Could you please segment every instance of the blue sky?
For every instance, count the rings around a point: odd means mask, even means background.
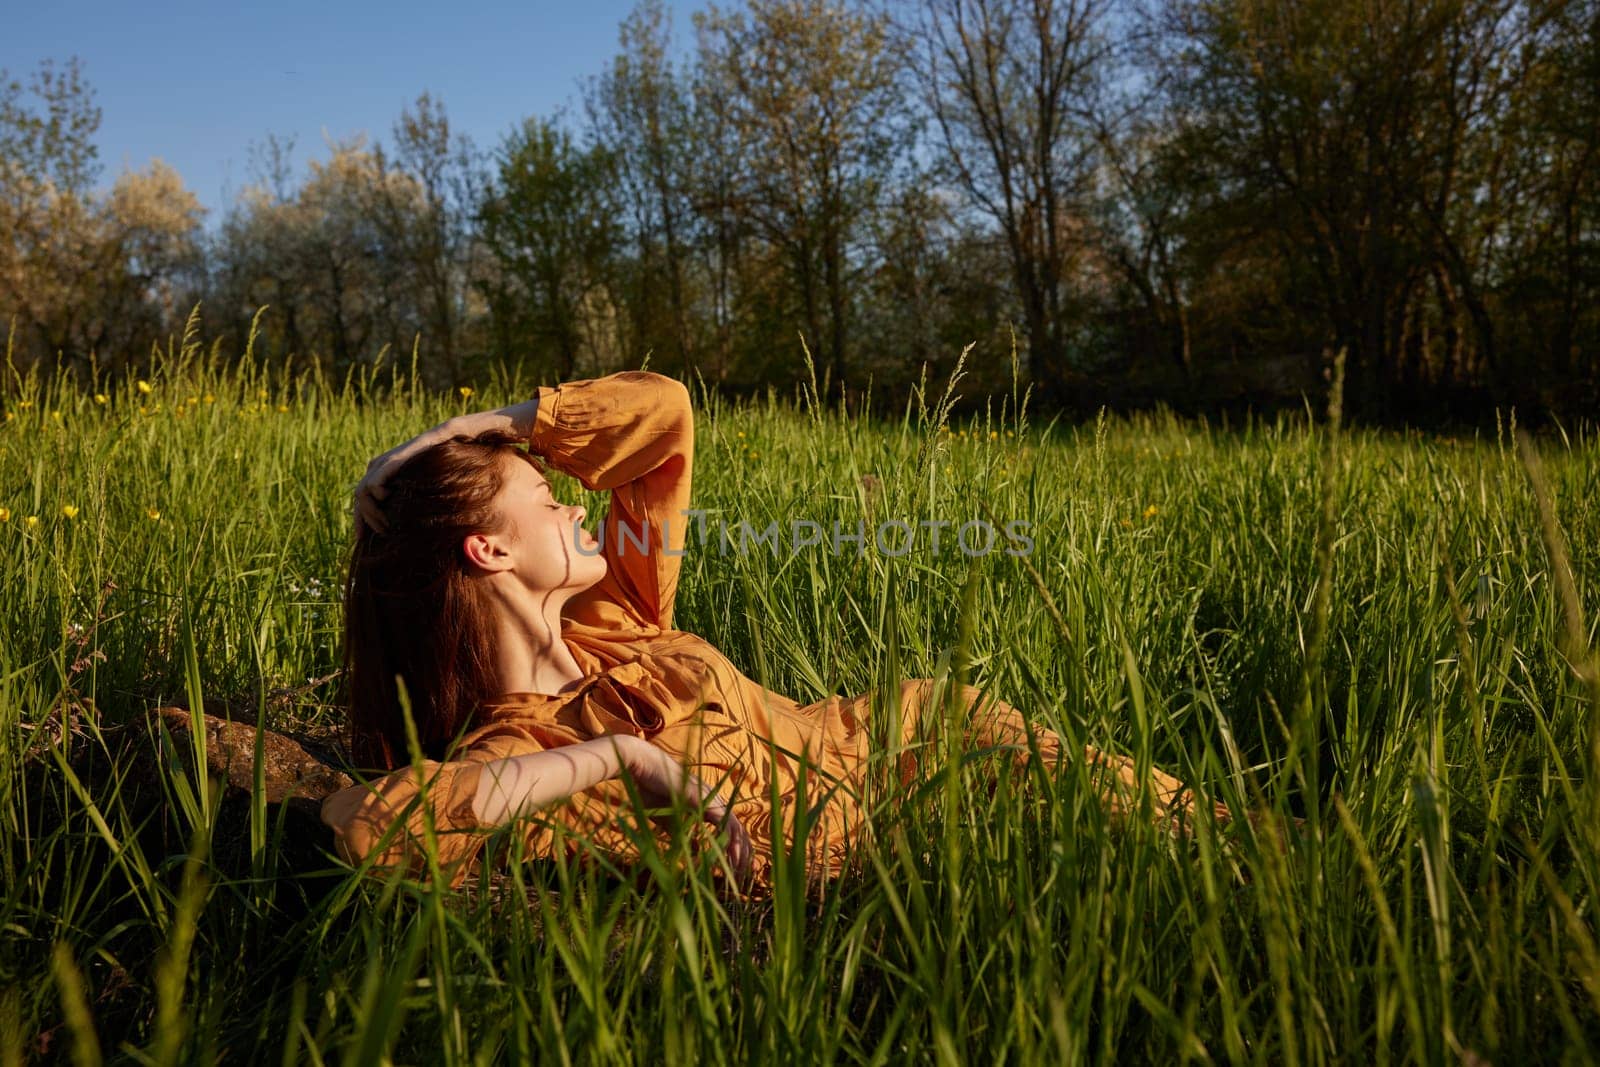
[[[250,145],[270,133],[295,136],[297,168],[325,155],[324,132],[336,138],[362,131],[385,141],[399,112],[426,89],[443,102],[454,127],[488,147],[521,118],[579,104],[579,81],[600,72],[617,50],[617,26],[633,7],[633,0],[540,1],[521,4],[282,2],[257,7],[223,3],[152,4],[25,0],[8,10],[0,38],[0,66],[13,77],[30,75],[41,59],[79,56],[103,114],[98,140],[105,182],[158,156],[173,165],[211,213],[206,221],[214,225],[229,197],[249,182]],[[689,4],[675,4],[675,32],[679,49],[690,41]]]

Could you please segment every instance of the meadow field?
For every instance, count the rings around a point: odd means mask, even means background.
[[[525,399],[538,382],[501,375],[449,393],[425,391],[405,369],[338,381],[173,345],[145,378],[96,381],[7,371],[0,398],[0,1061],[460,1063],[523,1059],[565,1063],[1584,1062],[1600,1050],[1599,684],[1589,675],[1600,597],[1600,447],[1591,428],[1543,431],[1532,466],[1519,451],[1512,414],[1476,436],[1441,438],[1330,428],[1322,412],[1226,426],[1154,416],[1047,425],[1009,393],[978,417],[949,418],[950,382],[931,382],[910,406],[848,417],[809,390],[731,405],[691,383],[698,411],[694,505],[730,522],[867,522],[1030,522],[1031,553],[970,553],[919,536],[908,553],[694,549],[685,559],[675,623],[718,644],[752,676],[803,701],[876,689],[899,677],[966,677],[1069,736],[1170,770],[1254,821],[1201,822],[1178,840],[1137,819],[1113,826],[1082,773],[999,775],[1000,758],[943,740],[938,770],[914,789],[882,792],[854,868],[820,891],[782,861],[771,900],[737,901],[716,892],[708,857],[660,851],[638,875],[580,862],[511,863],[453,893],[433,879],[357,878],[275,805],[232,794],[182,745],[142,771],[130,751],[159,749],[145,714],[158,705],[225,700],[246,720],[315,739],[337,735],[341,576],[350,537],[349,493],[370,457],[453,413]]]

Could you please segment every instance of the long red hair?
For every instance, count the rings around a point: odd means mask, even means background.
[[[475,579],[463,550],[463,540],[472,533],[496,531],[501,520],[493,505],[506,481],[508,455],[544,468],[538,457],[517,447],[521,439],[501,432],[455,437],[415,454],[386,480],[383,509],[388,529],[382,534],[359,523],[344,590],[345,622],[344,660],[352,761],[362,768],[389,770],[411,761],[399,691],[403,684],[424,756],[437,760],[473,720],[479,708],[494,697],[493,618],[484,583]]]

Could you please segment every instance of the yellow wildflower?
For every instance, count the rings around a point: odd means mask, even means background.
[[[53,420],[58,422],[62,421],[62,413],[58,410],[52,410],[50,416]]]
[[[102,406],[108,404],[109,398],[106,394],[100,393],[96,393],[93,398],[95,403]]]
[[[199,401],[198,397],[192,395],[187,398],[186,403],[192,406],[197,405]]]
[[[27,528],[32,529],[38,527],[39,520],[37,516],[33,515],[29,515],[24,519],[24,523]]]
[[[76,518],[80,510],[76,505],[67,504],[62,507],[61,512],[63,516],[70,520]]]
[[[739,439],[744,439],[745,435],[743,431],[737,431],[735,436]]]
[[[156,508],[152,507],[147,509],[146,513],[148,518],[152,521],[159,521],[161,517],[161,512]]]
[[[1159,514],[1159,510],[1157,506],[1151,503],[1143,512],[1143,517],[1145,520],[1149,520],[1155,517]]]
[[[5,414],[5,421],[9,422],[15,420],[15,413],[8,410]]]
[[[11,514],[8,508],[0,507],[0,523],[5,523],[9,522]]]
[[[30,400],[23,400],[18,402],[18,407],[23,410],[31,409],[33,402]]]
[[[470,399],[474,394],[474,389],[467,386],[458,387],[458,392],[461,398],[464,400]]]
[[[990,431],[989,436],[989,440],[996,440],[998,437],[998,433],[995,431]]]
[[[203,403],[208,404],[212,404],[215,400],[214,395],[209,393],[204,395],[203,399]]]
[[[140,394],[148,395],[152,392],[153,388],[150,382],[143,380],[136,381],[136,388]]]
[[[141,405],[138,410],[140,415],[145,415],[149,414],[148,409],[145,405]]]
[[[267,399],[269,395],[268,390],[264,389],[258,389],[258,399],[263,401]]]
[[[290,409],[288,405],[281,404],[276,407],[277,413],[287,413]]]

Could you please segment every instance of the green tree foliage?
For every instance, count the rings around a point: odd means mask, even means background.
[[[724,115],[737,166],[728,174],[730,203],[776,269],[764,297],[776,322],[797,323],[835,381],[844,379],[854,356],[855,298],[870,260],[865,222],[878,210],[905,134],[900,65],[887,19],[839,4],[812,0],[753,0],[743,12],[725,13],[714,7],[698,18],[701,69],[727,105]]]
[[[382,194],[371,204],[382,226],[400,248],[412,287],[411,299],[432,355],[440,361],[451,382],[464,379],[465,346],[470,344],[467,327],[472,316],[471,295],[473,228],[480,178],[476,171],[476,152],[469,138],[453,134],[443,104],[426,92],[394,123],[392,157],[379,146],[376,153],[378,169],[410,179],[401,183],[402,196],[391,195],[397,185],[385,180],[374,185]]]
[[[536,366],[564,377],[599,369],[601,354],[614,350],[618,315],[607,284],[608,266],[622,237],[610,206],[616,168],[604,148],[578,148],[568,133],[548,121],[530,119],[507,139],[498,156],[497,176],[480,209],[481,237],[499,269],[485,291],[495,317],[503,322],[508,354],[527,356]]]
[[[25,354],[82,364],[93,358],[106,365],[126,361],[133,347],[146,344],[183,320],[199,268],[198,233],[203,210],[174,170],[156,159],[143,171],[121,173],[107,193],[93,188],[101,170],[93,140],[102,116],[76,59],[62,68],[44,61],[26,85],[0,70],[0,316]]]
[[[1032,376],[1049,402],[1065,402],[1070,363],[1074,297],[1093,268],[1085,263],[1086,218],[1099,156],[1095,132],[1101,88],[1112,58],[1104,36],[1105,4],[1100,0],[929,0],[921,29],[923,79],[950,173],[975,206],[996,225],[1008,252],[1014,288],[1024,316]]]
[[[1506,230],[1529,204],[1517,196],[1516,171],[1537,156],[1514,117],[1530,88],[1535,60],[1550,42],[1547,14],[1513,0],[1352,3],[1345,0],[1281,0],[1265,2],[1170,3],[1159,16],[1168,43],[1161,57],[1177,109],[1195,117],[1180,149],[1216,190],[1202,223],[1235,247],[1264,244],[1286,267],[1278,304],[1308,338],[1350,350],[1354,395],[1369,412],[1400,415],[1439,387],[1480,381],[1512,400],[1525,380],[1497,340],[1494,292],[1507,279]]]
[[[329,158],[313,162],[296,185],[292,140],[269,137],[256,150],[255,179],[230,209],[212,249],[212,292],[226,326],[241,340],[260,306],[269,305],[265,343],[284,354],[313,359],[339,372],[388,352],[408,355],[414,346],[427,353],[423,368],[439,383],[454,383],[466,378],[469,348],[486,345],[486,316],[472,287],[478,270],[473,215],[480,196],[476,154],[469,141],[453,135],[443,105],[425,93],[394,124],[392,149],[359,137],[329,145]]]
[[[592,136],[608,148],[615,167],[616,191],[626,213],[628,234],[613,272],[620,300],[626,309],[629,348],[657,352],[665,368],[686,372],[701,354],[701,340],[696,326],[703,289],[696,271],[696,245],[706,237],[692,197],[694,135],[691,91],[669,57],[672,46],[668,13],[661,0],[644,0],[619,28],[619,52],[607,71],[591,83],[586,101]]]
[[[1508,361],[1523,365],[1530,378],[1556,388],[1587,379],[1592,391],[1583,398],[1592,406],[1600,403],[1600,390],[1595,389],[1600,345],[1600,2],[1541,3],[1533,9],[1540,30],[1537,50],[1528,61],[1526,86],[1502,120],[1518,136],[1517,151],[1501,165],[1507,216],[1502,228],[1503,265],[1492,291],[1491,321],[1501,324],[1499,349]]]
[[[259,183],[246,190],[223,226],[221,257],[228,275],[231,310],[245,318],[260,304],[276,309],[272,324],[284,354],[318,355],[333,370],[342,371],[386,348],[407,347],[416,330],[402,245],[388,223],[398,210],[410,215],[422,210],[423,192],[410,176],[386,169],[361,137],[331,145],[328,160],[312,162],[304,182],[288,194]]]

